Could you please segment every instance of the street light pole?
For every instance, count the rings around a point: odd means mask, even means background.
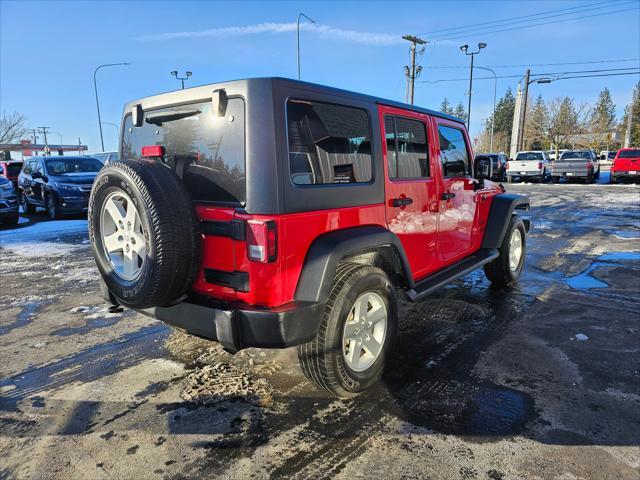
[[[315,21],[303,13],[299,13],[297,20],[297,77],[299,81],[301,78],[300,55],[300,21],[303,16],[305,18],[313,24],[317,23]]]
[[[176,78],[176,79],[181,81],[181,86],[184,91],[184,81],[191,77],[192,73],[191,71],[186,71],[184,77],[179,77],[178,75],[178,71],[175,70],[169,73]]]
[[[105,124],[113,127],[116,129],[116,133],[118,148],[119,148],[120,137],[119,134],[119,127],[117,124],[110,122],[102,122]]]
[[[485,67],[475,67],[483,70],[489,71],[493,74],[494,78],[494,86],[493,105],[493,109],[491,127],[490,148],[490,152],[493,153],[493,141],[494,135],[495,113],[496,104],[497,82],[497,77],[495,73],[492,69]]]
[[[468,100],[467,121],[467,130],[470,131],[471,106],[472,98],[473,71],[474,63],[474,56],[480,52],[480,50],[484,49],[487,44],[481,41],[478,45],[478,50],[475,52],[468,52],[469,45],[464,45],[460,46],[460,50],[466,55],[471,57],[470,68],[470,75],[468,95],[469,96]]]
[[[104,152],[104,145],[102,127],[101,117],[100,113],[99,100],[97,88],[97,82],[96,77],[98,70],[104,67],[117,66],[121,66],[130,65],[130,62],[121,62],[123,63],[102,64],[95,68],[93,77],[94,81],[94,88],[96,103],[98,117],[99,123],[99,128],[101,144],[102,152]]]

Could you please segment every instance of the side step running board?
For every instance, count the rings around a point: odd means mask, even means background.
[[[470,272],[497,258],[499,254],[498,250],[494,249],[480,249],[472,255],[436,273],[417,283],[414,288],[408,291],[407,294],[412,301],[418,301],[433,293],[454,280],[465,275]]]

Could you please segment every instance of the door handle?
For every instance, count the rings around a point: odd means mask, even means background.
[[[449,192],[443,192],[441,196],[441,200],[447,201],[452,199],[456,197],[455,193]]]
[[[404,207],[413,203],[413,199],[408,197],[403,197],[399,198],[393,198],[391,202],[393,207]]]

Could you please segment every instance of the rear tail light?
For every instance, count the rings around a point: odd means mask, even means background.
[[[539,171],[540,170],[544,167],[543,166],[542,162],[539,162],[538,167]]]
[[[165,150],[163,146],[157,145],[152,145],[150,146],[143,146],[141,152],[141,156],[146,158],[151,157],[160,157],[164,156]]]
[[[277,257],[277,234],[275,221],[247,220],[247,242],[248,258],[253,261],[266,263],[275,261]]]
[[[593,164],[590,160],[587,164],[587,168],[589,169],[593,167]]]

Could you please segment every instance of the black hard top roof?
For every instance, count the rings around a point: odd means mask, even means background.
[[[331,95],[343,96],[347,97],[417,112],[451,120],[460,123],[464,123],[462,119],[441,112],[387,99],[382,98],[319,84],[281,77],[258,77],[254,78],[241,79],[219,82],[191,87],[183,90],[167,92],[133,101],[127,103],[127,108],[135,104],[149,99],[160,100],[159,97],[170,96],[175,99],[176,95],[183,93],[187,95],[197,89],[205,89],[210,92],[216,88],[220,88],[225,84],[254,83],[269,82],[273,84],[279,84],[282,86],[288,86]]]

